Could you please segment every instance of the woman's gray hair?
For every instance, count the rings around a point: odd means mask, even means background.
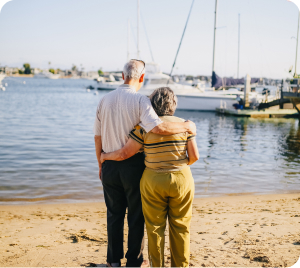
[[[139,80],[141,76],[141,75],[145,73],[145,69],[142,63],[138,61],[134,60],[130,60],[130,61],[126,63],[123,69],[124,78],[126,79],[127,78],[135,80]]]
[[[167,115],[172,116],[175,112],[177,105],[177,98],[173,91],[168,87],[162,87],[157,89],[149,96],[152,105],[154,109],[158,116],[163,116]]]

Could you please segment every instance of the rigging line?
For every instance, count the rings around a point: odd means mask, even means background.
[[[141,12],[141,17],[143,26],[144,28],[147,41],[151,56],[153,62],[155,62],[154,59],[151,47],[149,38],[147,32],[146,26],[144,20],[144,18]]]
[[[131,32],[133,37],[134,42],[137,48],[137,43],[136,39],[134,35],[134,29],[132,25],[133,24],[130,24],[131,28]]]
[[[168,79],[167,86],[169,83],[169,81],[172,75],[173,71],[174,68],[176,63],[177,57],[178,56],[182,41],[186,30],[187,26],[191,13],[194,3],[195,0],[193,0],[189,13],[185,26],[180,42],[175,58],[170,74],[170,78]]]

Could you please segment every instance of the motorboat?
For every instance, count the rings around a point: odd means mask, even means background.
[[[34,78],[45,79],[59,79],[60,77],[60,75],[58,74],[54,74],[48,71],[43,71],[34,75]]]
[[[122,83],[123,85],[123,79],[119,75],[109,74],[107,75],[103,75],[105,76],[100,77],[97,79],[98,83],[97,89],[100,90],[113,90],[120,86]]]

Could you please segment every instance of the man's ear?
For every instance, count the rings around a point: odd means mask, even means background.
[[[125,80],[123,71],[122,73],[122,77],[124,81]]]
[[[144,82],[144,75],[146,74],[142,74],[139,80],[139,84],[140,83]]]

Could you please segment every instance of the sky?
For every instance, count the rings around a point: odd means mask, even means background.
[[[48,68],[51,61],[51,68],[70,69],[73,64],[87,71],[95,70],[112,71],[122,70],[127,59],[128,43],[128,18],[130,22],[129,49],[131,59],[137,57],[136,47],[137,33],[137,0],[13,0],[4,5],[0,14],[0,66],[21,67],[26,61],[33,67]],[[218,0],[217,19],[216,58],[215,68],[217,75],[237,77],[238,49],[238,14],[240,14],[240,61],[239,76],[242,77],[248,74],[252,77],[286,78],[292,76],[287,72],[291,66],[295,66],[296,42],[298,17],[299,11],[294,4],[285,0]],[[159,63],[163,72],[170,73],[172,66],[189,12],[192,0],[140,0],[141,19],[140,24],[140,58],[148,62],[152,61],[146,35],[148,35],[155,62]],[[212,69],[213,39],[215,0],[195,0],[191,15],[173,74],[198,75],[211,75]],[[300,74],[300,64],[298,68]]]

